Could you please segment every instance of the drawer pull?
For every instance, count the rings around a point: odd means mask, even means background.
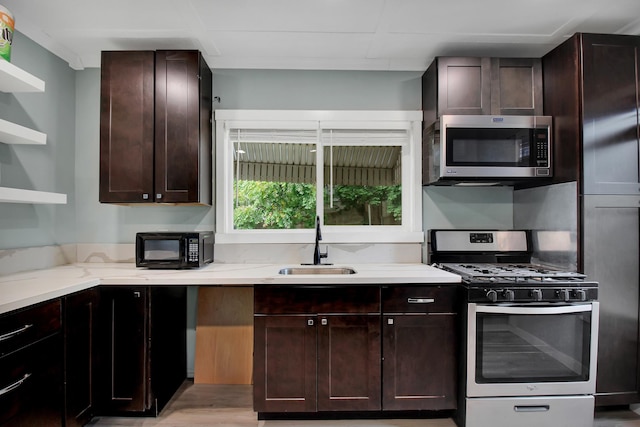
[[[517,412],[547,412],[551,409],[549,405],[516,405],[518,406],[514,406],[514,411]]]
[[[432,298],[413,298],[409,297],[407,301],[411,304],[423,304],[434,303],[436,299]]]
[[[5,334],[0,336],[0,341],[3,341],[9,339],[26,331],[32,327],[33,327],[33,324],[28,324],[14,331]]]
[[[10,385],[2,389],[0,389],[0,396],[6,394],[22,385],[32,374],[30,373],[26,373],[21,379]]]

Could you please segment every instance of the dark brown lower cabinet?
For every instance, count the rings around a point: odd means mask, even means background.
[[[0,426],[7,427],[63,426],[63,351],[61,327],[61,303],[59,298],[0,316],[0,396]]]
[[[155,415],[160,411],[186,378],[186,287],[161,286],[149,287],[107,286],[100,288],[99,341],[99,358],[98,363],[100,374],[98,388],[99,412],[104,414],[133,413]]]
[[[380,410],[380,299],[378,286],[277,286],[272,285],[254,287],[254,408],[258,413],[347,411]]]
[[[388,410],[450,410],[456,408],[457,384],[457,342],[460,336],[457,332],[458,290],[456,286],[389,286],[383,287],[382,294],[383,314],[382,318],[383,378],[383,409]]]
[[[26,349],[12,354],[0,360],[0,379],[4,393],[0,398],[0,426],[5,427],[36,427],[45,426],[49,427],[62,426],[62,352],[61,333],[41,341]]]
[[[65,425],[69,427],[85,425],[93,416],[95,400],[94,378],[96,354],[95,341],[97,335],[95,331],[95,323],[97,318],[98,292],[97,287],[83,291],[64,297],[63,321],[65,350],[64,386],[65,390]]]
[[[380,343],[380,315],[318,315],[317,401],[317,411],[376,411],[381,409],[380,392],[381,388]]]
[[[317,341],[316,316],[284,315],[270,315],[268,316],[256,316],[254,323],[254,397],[254,409],[259,412],[316,412],[316,377]]]
[[[254,287],[254,408],[258,413],[407,411],[430,410],[451,410],[456,408],[457,328],[457,290],[455,286],[429,286],[409,285],[387,286],[269,286]]]
[[[384,351],[383,372],[383,407],[387,410],[437,410],[454,409],[456,405],[456,392],[455,317],[446,315],[408,314],[410,315],[383,315],[383,347]]]

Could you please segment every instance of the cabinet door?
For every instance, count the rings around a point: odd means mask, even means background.
[[[95,288],[65,297],[64,316],[65,366],[65,414],[66,426],[83,426],[91,419],[94,402],[94,384],[93,373],[95,368],[94,323],[97,318],[97,310],[98,292]]]
[[[101,358],[100,363],[102,376],[100,386],[101,393],[105,396],[100,398],[104,404],[107,413],[127,411],[142,412],[149,408],[150,402],[147,401],[148,391],[148,375],[147,350],[148,332],[147,309],[148,293],[145,287],[106,287],[100,289],[100,354]]]
[[[154,52],[148,51],[134,52],[128,51],[102,52],[101,77],[100,125],[100,202],[120,202],[124,203],[149,202],[153,200],[154,89]]]
[[[491,58],[491,114],[496,115],[543,115],[543,106],[542,67],[540,58]]]
[[[316,316],[259,315],[254,317],[254,410],[258,412],[314,412],[316,408]]]
[[[443,410],[456,408],[456,342],[455,315],[450,313],[434,314],[388,315],[383,316],[383,409],[388,410]]]
[[[600,305],[597,382],[596,387],[596,405],[623,405],[640,402],[640,369],[638,357],[639,351],[639,318],[640,248],[638,242],[640,234],[640,196],[585,196],[584,205],[584,273],[591,279],[599,282],[598,298]]]
[[[354,411],[381,410],[380,392],[381,388],[381,357],[380,316],[376,315],[318,315],[318,380],[317,391],[318,411]]]
[[[209,99],[209,112],[211,85],[208,86],[209,96],[201,101],[201,78],[205,82],[210,81],[207,75],[208,68],[200,69],[201,58],[198,51],[157,51],[156,56],[155,75],[156,79],[155,116],[155,198],[156,202],[200,202],[200,185],[206,185],[210,190],[211,173],[200,183],[200,172],[203,166],[200,162],[211,163],[211,131],[201,136],[201,107],[207,110],[207,99]],[[201,141],[208,149],[200,151]],[[208,199],[201,202],[210,203],[210,194]],[[209,124],[209,117],[205,118],[205,123]]]
[[[438,116],[460,114],[470,115],[491,114],[491,71],[490,58],[468,57],[443,57],[438,59]]]
[[[583,123],[584,174],[584,194],[640,194],[640,188],[638,124],[638,85],[639,72],[638,61],[640,38],[627,36],[611,36],[587,34],[583,36]]]

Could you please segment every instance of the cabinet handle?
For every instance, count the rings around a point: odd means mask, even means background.
[[[393,325],[394,323],[394,319],[392,318],[388,318],[387,320],[387,324],[389,325]]]
[[[161,193],[157,193],[156,195],[156,199],[162,199],[162,195]]]
[[[0,389],[0,396],[1,396],[8,393],[13,390],[22,385],[24,381],[25,381],[33,374],[29,373],[26,373],[21,379],[10,385],[2,389]]]
[[[0,336],[0,341],[3,341],[9,339],[26,331],[32,327],[33,327],[33,324],[28,324],[14,331],[5,334]]]
[[[314,320],[312,319],[308,319],[307,322],[308,326],[313,326],[314,324]]]
[[[325,326],[328,324],[328,320],[325,318],[324,317],[321,321],[321,323],[324,327]]]
[[[514,406],[514,411],[517,412],[546,412],[550,410],[550,406],[548,405],[518,405]]]
[[[140,298],[141,296],[141,292],[139,291],[134,291],[133,294],[134,298]]]
[[[436,299],[432,298],[413,298],[409,297],[407,301],[411,304],[423,304],[434,303]]]
[[[143,193],[142,196],[143,200],[148,200],[149,198],[149,194],[147,193]]]

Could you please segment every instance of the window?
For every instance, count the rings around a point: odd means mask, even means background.
[[[221,242],[283,242],[308,241],[309,231],[314,228],[316,216],[320,216],[325,240],[332,242],[414,242],[423,240],[420,210],[420,149],[421,113],[414,112],[277,111],[217,110],[216,115],[216,178],[217,240]]]

